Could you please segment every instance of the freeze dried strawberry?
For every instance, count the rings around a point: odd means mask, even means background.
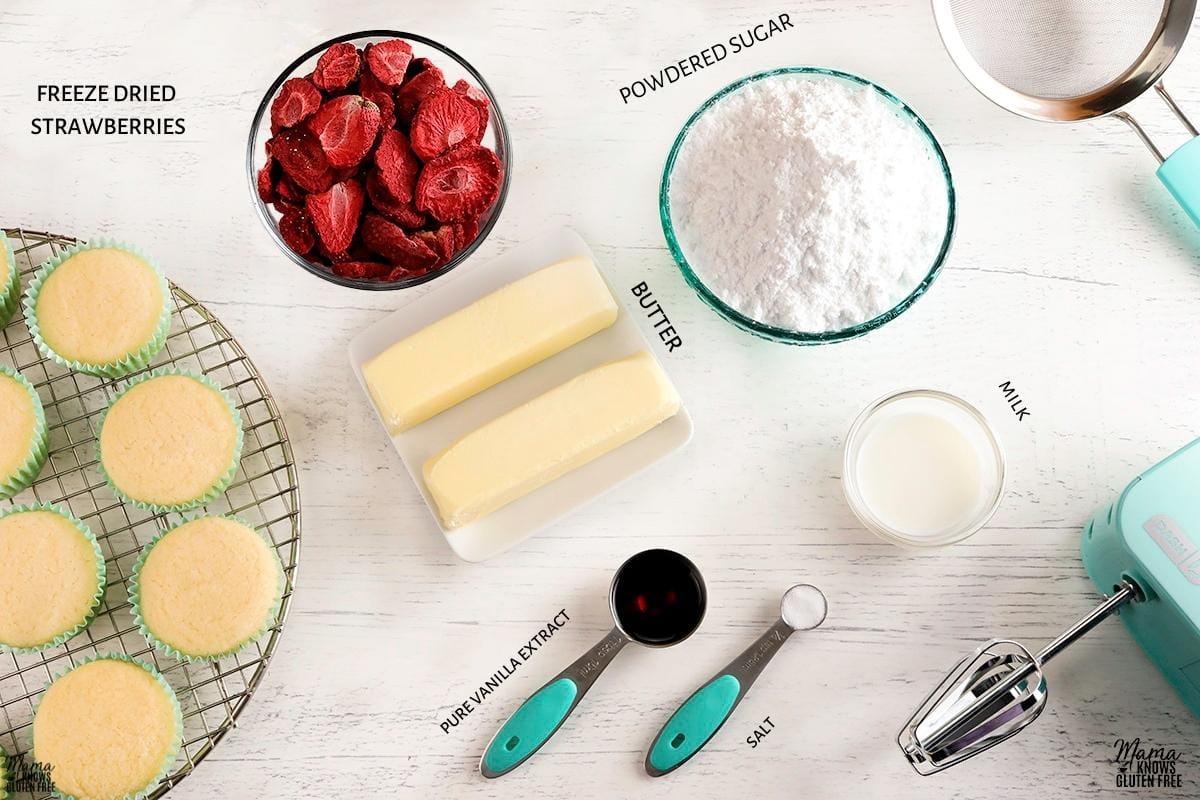
[[[289,201],[277,198],[272,203],[273,208],[282,216],[290,213],[294,213],[303,210],[303,204]]]
[[[359,164],[373,146],[380,127],[380,110],[375,104],[357,95],[343,95],[327,101],[309,121],[308,126],[317,137],[332,167],[349,169]]]
[[[331,265],[355,260],[347,251],[338,252],[330,251],[320,240],[318,236],[316,247],[314,252],[321,256],[324,263]]]
[[[429,250],[435,254],[436,258],[435,266],[441,266],[449,260],[443,256],[436,234],[432,231],[428,230],[421,230],[411,234],[412,238],[424,244]]]
[[[380,116],[380,130],[387,130],[394,129],[397,123],[394,100],[390,92],[374,90],[368,90],[363,93],[364,98],[373,103],[379,108]]]
[[[275,198],[275,180],[276,164],[275,160],[272,156],[268,155],[266,161],[257,173],[256,180],[256,184],[257,192],[261,200],[265,203],[271,203]]]
[[[283,215],[279,222],[279,233],[289,248],[299,255],[307,255],[313,248],[316,241],[312,225],[309,217],[303,210],[297,210]]]
[[[444,76],[441,70],[426,59],[414,59],[413,64],[422,63],[419,71],[414,72],[411,66],[404,84],[395,92],[396,117],[405,124],[411,123],[421,103],[431,94],[445,87]]]
[[[463,145],[428,162],[422,171],[417,183],[415,203],[418,210],[427,211],[440,222],[457,221],[470,217],[478,217],[494,204],[499,195],[502,169],[499,159],[490,149],[474,145]]]
[[[482,139],[484,131],[483,121],[476,105],[455,91],[447,89],[441,89],[426,97],[419,107],[413,119],[410,131],[411,146],[418,157],[427,162],[460,145],[478,145]]]
[[[480,88],[474,86],[462,78],[453,85],[452,90],[469,100],[477,106],[485,109],[489,107],[490,103],[487,94]]]
[[[374,162],[378,171],[380,184],[394,201],[404,203],[409,202],[413,199],[415,186],[421,169],[421,165],[406,136],[399,130],[389,130],[384,133],[374,154]]]
[[[462,96],[470,102],[478,109],[481,119],[481,126],[485,131],[489,120],[490,104],[488,96],[483,90],[470,84],[466,81],[459,79],[451,89]]]
[[[275,183],[275,191],[279,198],[292,203],[303,203],[305,193],[293,182],[285,176],[280,176]]]
[[[361,66],[360,54],[353,44],[342,42],[331,46],[319,59],[311,79],[315,85],[326,92],[333,92],[345,89],[358,77]]]
[[[419,277],[429,272],[431,268],[414,270],[403,267],[394,267],[382,280],[389,283],[394,283],[398,281]]]
[[[472,217],[458,222],[451,223],[450,226],[453,230],[456,250],[460,250],[464,249],[473,242],[479,233],[480,227],[478,218]]]
[[[430,268],[438,262],[438,255],[422,241],[408,236],[402,229],[384,217],[374,214],[367,214],[362,224],[362,241],[369,248],[395,265],[413,269]]]
[[[368,68],[373,75],[386,85],[397,88],[404,82],[406,73],[414,55],[410,44],[400,39],[393,39],[384,42],[369,44],[364,53]]]
[[[334,175],[319,139],[308,128],[299,127],[286,129],[277,136],[267,142],[268,153],[277,159],[283,172],[299,187],[310,192],[321,192],[329,188],[333,183]]]
[[[461,232],[463,239],[463,248],[474,241],[479,234],[480,228],[480,220],[477,216],[465,219],[461,223]]]
[[[416,57],[411,61],[405,74],[405,80],[409,80],[418,74],[432,68],[436,69],[436,67],[430,59],[423,57]]]
[[[321,92],[306,78],[291,78],[283,83],[278,94],[272,102],[270,113],[273,133],[282,129],[295,126],[314,114],[321,105]]]
[[[424,213],[416,209],[412,203],[408,203],[394,211],[391,218],[402,228],[408,231],[418,230],[424,227],[428,222],[428,216]]]
[[[368,175],[366,186],[368,195],[375,210],[407,231],[412,231],[424,227],[428,220],[426,215],[416,209],[411,200],[407,202],[396,201],[382,184],[378,170],[373,170]]]
[[[362,279],[376,279],[385,277],[394,268],[389,264],[371,261],[349,261],[332,264],[332,271],[336,274],[343,277]]]
[[[305,207],[322,246],[331,257],[346,253],[352,244],[362,215],[365,199],[363,188],[357,181],[347,180],[336,184],[327,191],[309,195],[305,201]]]
[[[452,259],[456,252],[461,249],[453,226],[449,224],[443,224],[437,228],[434,232],[437,244],[436,248],[444,263]]]
[[[394,99],[390,88],[374,77],[372,73],[364,70],[359,83],[359,94],[379,107],[381,120],[380,129],[386,131],[395,127],[396,121]]]

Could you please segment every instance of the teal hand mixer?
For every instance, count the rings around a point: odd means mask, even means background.
[[[1200,716],[1200,440],[1196,440],[1136,478],[1112,504],[1100,509],[1084,527],[1081,555],[1086,572],[1101,590],[1113,592],[1097,608],[1037,653],[1018,643],[1002,639],[989,642],[958,663],[905,724],[896,740],[911,765],[922,775],[937,772],[977,754],[1018,733],[1038,716],[1048,699],[1043,667],[1047,662],[1118,609],[1128,631],[1194,715]]]

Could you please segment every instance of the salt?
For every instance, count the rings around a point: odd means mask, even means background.
[[[677,240],[694,273],[727,305],[761,323],[801,332],[839,331],[870,320],[901,303],[926,276],[940,252],[947,230],[949,197],[942,167],[922,132],[870,87],[852,86],[832,78],[779,75],[753,81],[721,99],[695,122],[679,148],[669,187],[670,212]]]

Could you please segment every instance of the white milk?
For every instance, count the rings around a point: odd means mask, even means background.
[[[882,524],[887,532],[916,544],[949,542],[973,532],[993,511],[1002,484],[1002,456],[984,421],[957,399],[935,393],[906,393],[880,404],[862,423],[850,443],[849,464],[858,498],[870,517]]]

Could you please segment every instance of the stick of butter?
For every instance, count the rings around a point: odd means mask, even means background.
[[[682,401],[656,360],[646,351],[587,371],[466,435],[424,464],[424,479],[447,528],[457,528],[485,516],[544,485],[642,435],[678,412]]]
[[[601,275],[588,257],[574,257],[543,268],[492,293],[401,340],[364,365],[363,373],[370,395],[393,436],[436,415],[482,391],[614,324],[619,308]]]

